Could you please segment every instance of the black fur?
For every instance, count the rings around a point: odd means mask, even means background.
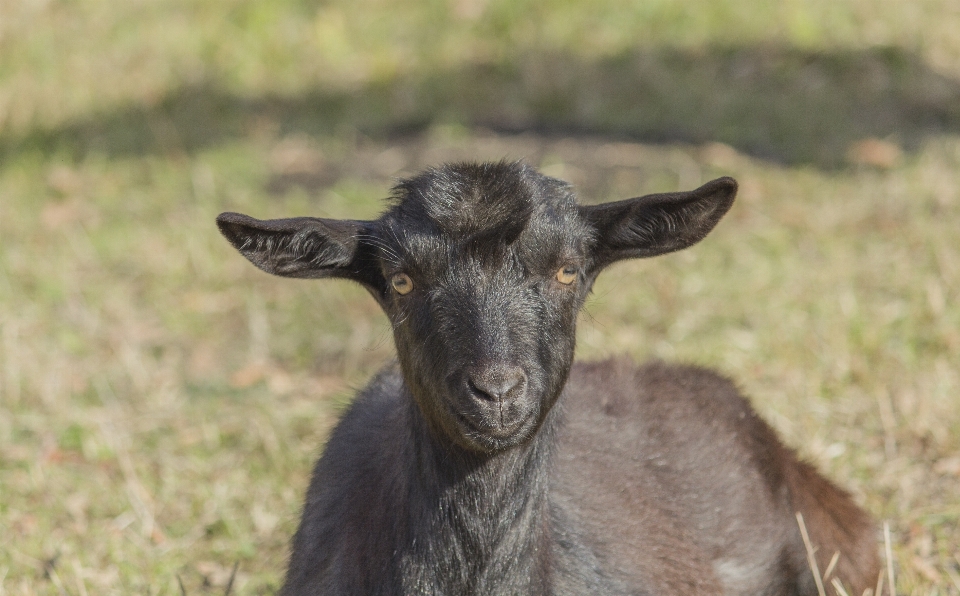
[[[220,215],[219,228],[239,251],[264,271],[291,277],[341,277],[361,282],[385,309],[393,327],[399,362],[385,369],[359,396],[334,431],[315,470],[292,551],[283,595],[705,594],[797,595],[815,593],[794,517],[797,509],[810,519],[824,568],[835,550],[842,551],[837,573],[857,595],[874,580],[877,567],[871,521],[846,495],[793,456],[727,381],[707,371],[656,364],[640,368],[621,361],[573,366],[576,317],[599,271],[619,259],[652,256],[688,247],[704,237],[732,205],[737,183],[726,177],[689,192],[654,195],[598,206],[578,206],[568,185],[516,162],[443,165],[396,185],[391,207],[376,221],[341,221],[301,218],[263,222],[237,214]]]

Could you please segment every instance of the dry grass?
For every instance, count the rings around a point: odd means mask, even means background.
[[[737,205],[713,235],[692,251],[620,265],[600,280],[578,331],[581,359],[624,353],[705,363],[735,378],[788,441],[853,492],[872,514],[888,522],[898,594],[960,594],[960,100],[948,94],[960,87],[960,11],[954,2],[785,2],[763,7],[741,0],[711,3],[711,10],[688,11],[683,3],[600,3],[597,7],[469,0],[404,11],[387,2],[107,2],[50,2],[0,3],[0,531],[0,594],[180,594],[223,594],[236,562],[235,594],[274,593],[312,462],[351,392],[393,354],[388,327],[371,299],[355,286],[272,279],[250,267],[217,234],[212,218],[227,209],[268,217],[302,214],[363,218],[375,214],[393,178],[443,160],[520,157],[576,184],[586,200],[599,201],[695,185],[718,175],[734,175],[742,184]],[[669,102],[639,95],[640,116],[613,111],[634,97],[615,84],[625,64],[640,71],[652,90],[670,90]],[[836,87],[865,64],[884,85]],[[465,78],[493,72],[474,88],[487,99],[474,103],[456,94]],[[594,86],[542,77],[574,63]],[[737,66],[755,69],[737,84],[712,78]],[[541,101],[554,87],[567,94],[558,106]],[[527,122],[543,125],[539,132],[509,133]],[[831,152],[811,151],[820,135]],[[424,109],[421,98],[447,98]],[[481,120],[500,132],[474,127]]]

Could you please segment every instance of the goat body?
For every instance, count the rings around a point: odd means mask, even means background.
[[[519,163],[454,164],[432,169],[395,187],[393,206],[377,221],[352,221],[305,218],[265,221],[227,212],[218,218],[220,229],[239,251],[264,271],[289,277],[341,277],[362,283],[392,320],[398,356],[358,397],[333,432],[312,476],[282,593],[287,596],[412,594],[811,595],[817,592],[795,515],[803,514],[821,570],[840,552],[834,573],[853,595],[870,588],[879,571],[872,520],[844,493],[785,448],[728,380],[701,368],[654,363],[638,367],[624,360],[573,365],[576,316],[598,273],[617,260],[677,251],[701,240],[731,206],[737,187],[732,178],[719,179],[691,192],[653,195],[595,206],[577,206],[568,186]]]

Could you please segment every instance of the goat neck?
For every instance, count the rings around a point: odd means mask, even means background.
[[[480,452],[467,449],[433,431],[411,397],[409,409],[411,452],[407,501],[410,550],[401,564],[403,581],[413,593],[487,594],[494,593],[538,594],[546,590],[544,582],[550,563],[550,517],[547,497],[554,437],[560,418],[559,407],[552,410],[538,433],[525,443],[497,452]],[[503,588],[503,578],[512,578],[517,584]]]

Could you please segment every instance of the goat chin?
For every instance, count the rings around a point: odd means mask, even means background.
[[[588,364],[573,364],[577,316],[597,276],[613,262],[682,250],[702,240],[731,208],[737,182],[723,177],[690,191],[652,195],[592,206],[578,205],[570,186],[518,162],[447,164],[398,183],[385,214],[372,221],[297,218],[263,221],[235,213],[220,214],[218,227],[235,248],[263,271],[284,277],[349,279],[365,287],[391,319],[398,357],[359,394],[332,433],[313,472],[281,595],[537,594],[812,595],[818,593],[796,519],[803,518],[816,562],[855,595],[873,586],[879,572],[874,523],[844,492],[787,449],[729,380],[702,368],[613,360]]]

